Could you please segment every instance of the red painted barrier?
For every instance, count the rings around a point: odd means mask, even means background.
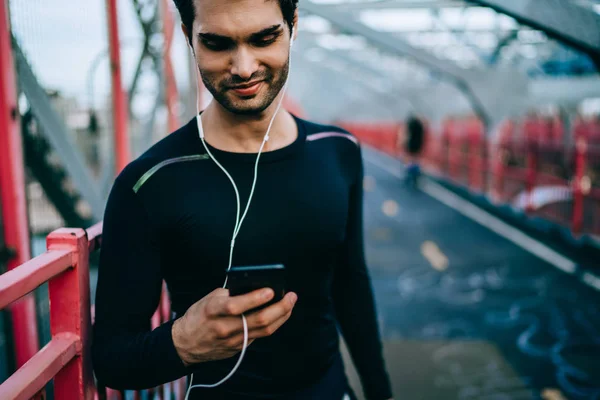
[[[7,1],[3,0],[0,5],[0,203],[3,219],[4,239],[6,246],[14,252],[15,256],[8,261],[7,268],[11,269],[24,262],[30,258],[29,228],[26,205],[25,182],[22,141],[20,130],[20,123],[17,110],[17,95],[15,79],[15,72],[12,55]],[[17,366],[21,366],[35,354],[39,348],[35,302],[33,295],[29,295],[11,305],[11,313]]]
[[[180,124],[178,116],[178,100],[179,96],[176,82],[174,69],[171,60],[171,50],[173,42],[175,25],[173,16],[169,8],[170,1],[166,0],[161,0],[160,5],[163,29],[163,33],[165,44],[163,47],[163,60],[165,79],[165,101],[168,112],[168,133],[173,132],[179,128]]]
[[[65,399],[93,399],[93,386],[91,365],[89,355],[90,320],[89,291],[89,246],[85,231],[81,229],[59,229],[47,237],[48,251],[42,255],[31,260],[0,276],[0,306],[4,307],[29,293],[44,283],[49,281],[50,315],[52,340],[38,352],[14,374],[0,385],[0,399],[29,399],[42,391],[50,379],[54,379],[56,398]]]
[[[573,181],[573,208],[572,231],[576,234],[580,234],[583,226],[583,209],[584,195],[590,192],[588,187],[587,191],[584,186],[585,163],[587,152],[587,139],[584,137],[580,137],[576,139],[575,156],[575,175]]]
[[[471,189],[480,192],[486,191],[487,185],[487,171],[488,167],[487,152],[487,148],[485,142],[485,135],[483,123],[479,120],[475,118],[471,118],[467,125],[468,148],[467,150],[468,164],[469,185]]]
[[[589,120],[577,119],[569,136],[565,132],[562,121],[556,116],[552,118],[531,116],[519,121],[506,120],[495,138],[487,138],[480,120],[473,118],[451,118],[442,123],[439,135],[427,128],[425,147],[422,156],[422,163],[429,173],[442,177],[473,192],[484,194],[497,204],[508,204],[527,213],[569,228],[575,236],[592,235],[600,242],[600,120]],[[338,122],[338,124],[353,133],[361,142],[393,156],[403,158],[403,152],[397,141],[402,142],[403,125],[391,123],[370,123]],[[571,144],[566,138],[572,138]]]
[[[116,155],[115,159],[117,175],[127,165],[131,158],[128,131],[128,114],[127,95],[123,87],[120,54],[121,55],[118,22],[117,0],[106,0],[109,42],[112,91],[113,110],[112,114],[114,130],[114,139]]]
[[[0,276],[0,309],[4,308],[31,292],[44,283],[49,283],[51,333],[52,337],[49,343],[4,382],[0,386],[0,400],[26,400],[36,396],[43,391],[45,386],[51,379],[54,383],[55,398],[62,400],[114,399],[123,397],[122,393],[101,387],[96,388],[93,376],[90,355],[91,324],[89,278],[89,259],[91,252],[98,250],[102,242],[102,222],[86,230],[61,228],[51,233],[47,238],[47,251]],[[170,303],[165,285],[160,305],[151,320],[154,328],[170,319]],[[178,382],[165,385],[157,389],[161,398],[166,398],[168,392],[176,394],[175,399],[184,399],[185,382],[183,377]],[[141,392],[135,392],[136,398],[140,398]]]

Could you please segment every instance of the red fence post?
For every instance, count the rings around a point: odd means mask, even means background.
[[[179,120],[177,114],[178,95],[174,71],[171,60],[171,51],[174,34],[174,24],[173,17],[169,8],[169,0],[161,0],[161,6],[163,26],[164,45],[163,49],[165,88],[165,93],[166,105],[168,112],[168,130],[170,134],[179,128]]]
[[[539,142],[540,135],[539,132],[539,122],[532,118],[525,121],[524,125],[525,133],[526,157],[526,176],[525,187],[527,202],[526,200],[525,212],[531,212],[533,208],[532,199],[533,201],[533,191],[535,187],[537,177]]]
[[[513,141],[515,127],[515,123],[511,120],[507,120],[500,132],[500,137],[496,144],[497,148],[495,152],[494,161],[495,159],[494,186],[494,196],[497,201],[501,202],[504,200],[506,168],[511,154],[511,149],[515,148]]]
[[[526,212],[531,212],[533,208],[533,191],[535,186],[537,171],[537,156],[536,151],[531,144],[528,144],[527,149],[527,162],[526,185],[527,200],[526,205]]]
[[[502,166],[503,154],[503,147],[500,140],[493,138],[491,134],[486,138],[484,144],[486,147],[486,151],[488,156],[487,163],[487,176],[486,178],[488,195],[493,203],[499,200],[499,190],[502,182],[503,164]]]
[[[456,161],[455,150],[457,139],[457,127],[459,123],[457,120],[452,120],[449,126],[448,135],[448,147],[447,154],[448,162],[447,173],[447,177],[451,180],[456,179]]]
[[[477,118],[472,118],[468,123],[468,147],[467,147],[469,162],[468,164],[469,172],[468,182],[471,189],[477,192],[483,192],[483,185],[486,166],[484,162],[485,157],[484,152],[484,137],[483,126]]]
[[[442,122],[440,138],[441,142],[438,154],[439,154],[439,167],[441,176],[448,177],[449,161],[449,146],[450,128],[451,120],[446,120]]]
[[[5,241],[8,248],[15,251],[15,257],[8,262],[8,269],[12,269],[31,259],[29,237],[29,229],[26,205],[24,161],[17,106],[15,75],[11,45],[9,18],[6,0],[3,0],[0,6],[0,204],[2,208]],[[17,368],[19,368],[37,352],[39,348],[35,302],[34,297],[31,293],[11,305],[14,338]]]
[[[454,182],[460,185],[464,185],[465,184],[463,180],[466,169],[466,156],[464,161],[463,158],[464,155],[463,148],[465,142],[464,129],[464,120],[457,120],[453,125],[450,138],[450,158],[451,162],[450,167],[450,178],[454,180]]]
[[[50,313],[51,319],[51,336],[68,333],[80,337],[81,349],[77,357],[71,360],[56,376],[54,380],[55,398],[63,400],[90,400],[94,398],[94,386],[91,362],[90,344],[91,336],[90,301],[89,280],[89,250],[86,232],[82,229],[71,229],[61,228],[50,234],[47,238],[47,248],[51,250],[68,249],[73,251],[73,265],[74,271],[67,271],[49,282]]]
[[[116,0],[106,0],[109,39],[110,59],[112,89],[114,142],[116,153],[116,173],[118,174],[128,163],[130,159],[130,146],[128,134],[128,114],[127,97],[122,84],[122,80],[120,56],[120,47]]]
[[[584,193],[583,186],[583,181],[585,173],[586,164],[587,142],[585,136],[580,136],[576,138],[575,155],[575,176],[573,180],[573,205],[572,226],[572,230],[575,235],[582,233],[583,223]]]

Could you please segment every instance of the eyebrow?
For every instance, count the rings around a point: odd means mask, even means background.
[[[282,27],[281,23],[271,26],[254,33],[250,34],[250,40],[256,40],[269,35],[277,33]],[[213,33],[198,33],[198,36],[200,39],[216,41],[222,41],[231,40],[231,38],[229,37]]]

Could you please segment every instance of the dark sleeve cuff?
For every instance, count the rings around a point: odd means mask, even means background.
[[[393,396],[390,388],[389,387],[385,389],[387,390],[381,390],[381,388],[378,388],[378,391],[370,394],[366,394],[366,398],[369,400],[387,400],[392,398]]]
[[[390,381],[388,375],[384,369],[376,376],[370,376],[363,384],[363,388],[365,393],[365,397],[369,400],[387,400],[393,397],[391,387]]]
[[[172,319],[172,320],[165,322],[154,330],[154,334],[156,335],[156,342],[159,348],[160,349],[155,349],[160,352],[162,356],[161,359],[164,360],[164,365],[160,366],[162,370],[171,371],[168,375],[175,376],[184,376],[188,374],[188,369],[181,359],[174,345],[172,334],[172,327],[176,319]]]

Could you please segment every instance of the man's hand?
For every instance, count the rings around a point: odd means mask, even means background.
[[[172,327],[172,336],[175,347],[184,364],[188,365],[203,362],[230,358],[242,350],[244,337],[241,315],[270,301],[274,295],[272,289],[261,289],[242,295],[230,297],[227,289],[218,288],[191,306],[182,317],[175,321]],[[269,336],[288,320],[298,296],[290,291],[281,301],[259,311],[246,316],[248,327],[248,346],[257,338]]]

